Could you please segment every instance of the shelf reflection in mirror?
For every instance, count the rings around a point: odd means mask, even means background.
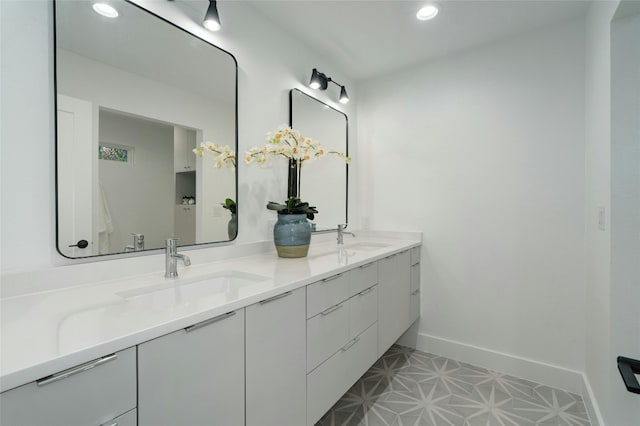
[[[54,5],[56,46],[56,95],[57,241],[59,252],[68,258],[86,257],[141,250],[141,234],[145,250],[162,248],[167,237],[178,237],[181,246],[232,240],[236,235],[230,235],[232,215],[220,205],[228,198],[237,200],[237,174],[234,168],[214,168],[214,156],[198,157],[191,151],[202,142],[212,142],[229,146],[237,152],[237,63],[232,55],[130,2],[114,1],[120,15],[117,19],[107,19],[93,12],[90,2],[55,1]]]

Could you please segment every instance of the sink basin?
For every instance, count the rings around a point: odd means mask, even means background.
[[[385,243],[367,242],[358,242],[344,246],[350,249],[359,250],[369,251],[387,247],[390,245]]]
[[[227,301],[238,297],[242,289],[251,285],[269,280],[271,278],[239,271],[229,270],[198,277],[165,280],[158,284],[116,293],[119,296],[130,301],[142,301],[154,304],[181,304],[198,301],[210,303],[216,299]]]

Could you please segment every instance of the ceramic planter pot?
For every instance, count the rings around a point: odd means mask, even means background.
[[[237,213],[231,213],[231,218],[228,223],[228,234],[229,240],[233,240],[237,235],[238,222]]]
[[[278,214],[278,219],[274,227],[274,241],[277,251],[279,257],[288,258],[295,258],[306,257],[308,253],[311,236],[311,225],[307,219],[306,214]]]

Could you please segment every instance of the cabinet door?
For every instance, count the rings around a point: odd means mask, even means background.
[[[306,336],[305,287],[246,307],[246,426],[297,426],[306,424]]]
[[[379,282],[378,289],[379,305],[378,328],[379,332],[378,347],[378,355],[381,356],[402,334],[410,325],[410,253],[406,251],[378,261],[378,274]]]
[[[211,425],[244,426],[244,310],[237,310],[139,345],[138,350],[138,421],[140,426]]]
[[[196,205],[176,205],[175,214],[175,236],[179,238],[180,245],[188,245],[195,244],[196,240]]]
[[[181,172],[194,171],[196,170],[195,165],[195,155],[192,151],[196,146],[195,132],[190,130],[179,127],[174,127],[174,171],[177,173]]]
[[[79,426],[107,424],[109,420],[134,408],[136,403],[136,348],[129,349],[95,360],[5,392],[0,395],[0,425],[5,426]]]

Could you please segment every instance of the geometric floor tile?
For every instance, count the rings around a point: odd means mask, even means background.
[[[315,426],[591,426],[582,398],[568,392],[453,360],[400,346],[394,344],[323,417]]]

